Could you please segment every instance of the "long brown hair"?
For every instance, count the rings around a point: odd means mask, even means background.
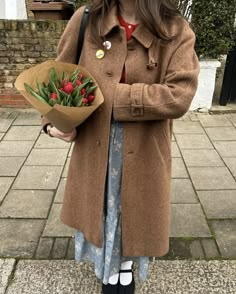
[[[175,4],[174,0],[136,0],[135,7],[136,13],[140,20],[140,21],[148,30],[162,39],[168,41],[172,40],[176,36],[168,36],[165,30],[165,26],[168,19],[173,18],[177,16],[181,16],[181,14],[177,8]],[[101,38],[103,30],[103,19],[108,15],[110,10],[113,5],[119,5],[119,0],[90,0],[90,14],[89,19],[91,30],[91,38],[95,43],[99,44],[102,40]]]

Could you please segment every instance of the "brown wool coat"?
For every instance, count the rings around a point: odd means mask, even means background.
[[[113,7],[108,17],[104,19],[105,25],[104,37],[112,43],[112,47],[100,61],[96,57],[96,52],[99,48],[90,42],[88,29],[86,33],[80,64],[87,68],[97,80],[105,97],[105,101],[81,127],[75,143],[71,158],[61,215],[62,222],[69,226],[82,231],[88,241],[100,247],[102,246],[102,218],[104,203],[104,194],[108,157],[110,123],[112,112],[115,120],[123,122],[123,159],[121,193],[122,213],[122,248],[124,256],[164,256],[169,250],[171,151],[172,119],[180,117],[186,113],[197,88],[197,80],[199,69],[198,59],[194,50],[195,36],[186,21],[179,17],[176,21],[169,23],[168,31],[169,35],[177,34],[177,38],[173,41],[166,43],[151,33],[141,24],[136,29],[131,40],[127,44],[125,30],[119,26],[116,7]],[[79,27],[82,14],[84,8],[80,8],[73,16],[67,26],[58,47],[58,61],[75,63]],[[125,64],[127,84],[119,84],[124,65]]]

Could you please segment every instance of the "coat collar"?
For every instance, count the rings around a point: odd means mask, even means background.
[[[151,45],[155,37],[154,36],[144,25],[140,23],[139,25],[132,34],[132,36],[146,48],[150,48]],[[114,2],[109,13],[104,19],[103,23],[104,27],[104,30],[102,36],[104,37],[110,33],[112,29],[116,27],[120,27],[120,22],[119,24],[118,15],[117,6]]]

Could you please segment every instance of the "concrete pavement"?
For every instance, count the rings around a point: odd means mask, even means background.
[[[178,262],[178,270],[184,269],[186,265],[184,259],[194,260],[219,260],[219,262],[204,273],[204,280],[212,269],[217,276],[222,264],[222,275],[224,267],[235,272],[236,246],[236,113],[210,115],[206,113],[188,113],[182,118],[174,122],[174,134],[172,142],[172,158],[171,227],[170,249],[169,254],[155,262],[162,262],[160,268],[172,260]],[[46,267],[51,267],[54,259],[58,271],[61,258],[68,265],[73,263],[74,247],[74,230],[60,223],[59,218],[60,209],[62,204],[63,192],[72,146],[56,139],[51,138],[41,132],[40,121],[40,116],[35,110],[0,109],[0,258],[11,258],[6,260],[2,259],[0,269],[4,273],[13,262],[15,267],[11,279],[18,271],[18,266],[22,265],[32,267],[40,264],[39,259],[49,260]],[[149,284],[142,293],[236,293],[236,285],[227,280],[227,284],[235,286],[235,292],[190,292],[171,292],[171,288],[166,292],[156,284],[156,292],[152,292]],[[16,279],[16,284],[11,282],[8,291],[14,291],[14,286],[19,291],[20,287]],[[2,285],[7,280],[3,277],[0,286],[0,291],[5,291]],[[25,293],[43,293],[36,289]],[[23,258],[31,259],[24,264]],[[154,277],[157,269],[153,264]],[[50,293],[68,293],[66,292],[52,292],[49,286]],[[31,275],[24,278],[33,279]],[[10,293],[22,293],[24,292],[6,292]],[[27,273],[18,272],[23,275]]]
[[[0,281],[2,280],[2,284],[0,283],[0,294],[50,294],[54,293],[61,294],[96,294],[101,293],[101,285],[96,278],[93,272],[93,267],[89,264],[84,263],[79,265],[73,261],[59,260],[44,261],[34,260],[21,260],[16,263],[13,259],[9,259],[0,264],[0,269],[5,268],[0,273]],[[136,290],[135,294],[232,294],[236,294],[236,261],[189,261],[191,260],[173,261],[160,260],[151,263],[150,267],[149,278],[146,282],[140,284],[137,276],[137,269],[135,270]]]

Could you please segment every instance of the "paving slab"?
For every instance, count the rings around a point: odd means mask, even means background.
[[[231,126],[233,127],[219,127],[205,128],[205,130],[209,137],[212,141],[231,141],[236,140],[236,131],[235,127]]]
[[[189,121],[191,122],[179,121],[174,121],[173,128],[174,133],[177,134],[205,134],[204,130],[199,122],[195,122]]]
[[[187,178],[189,177],[185,166],[182,158],[172,158],[172,173],[171,177],[174,178]]]
[[[178,203],[182,204],[189,203],[198,203],[199,201],[197,197],[192,184],[190,180],[188,179],[172,179],[171,182],[171,203]]]
[[[50,257],[54,241],[54,238],[40,238],[40,240],[37,248],[36,255],[35,254],[36,259],[50,259]]]
[[[214,293],[235,293],[236,287],[236,281],[235,277],[236,273],[236,262],[235,260],[229,263],[226,261],[210,261],[208,264],[208,271],[204,272],[206,273],[206,278],[208,279],[209,283],[209,289],[214,289]]]
[[[11,190],[6,197],[0,207],[0,218],[8,217],[15,218],[32,218],[30,219],[39,218],[47,218],[52,201],[53,197],[53,191],[25,190]]]
[[[32,148],[34,144],[34,141],[1,141],[0,144],[0,152],[1,156],[16,156],[20,157],[23,156],[27,156]]]
[[[19,114],[19,113],[18,109],[4,108],[6,109],[0,108],[0,118],[3,119],[8,119],[13,121]]]
[[[187,122],[191,121],[188,111],[185,115],[184,113],[184,117],[183,115],[182,117],[177,119],[176,121],[183,121]]]
[[[71,145],[69,151],[68,157],[71,157],[73,151],[74,143],[75,142],[71,143]]]
[[[220,142],[221,141],[217,142],[213,142],[214,146],[218,152],[223,158],[228,157],[236,157],[236,141],[224,141]]]
[[[214,149],[214,148],[211,142],[207,136],[208,135],[194,134],[175,134],[176,140],[181,150],[182,149]]]
[[[171,156],[174,157],[179,157],[180,159],[181,156],[180,151],[178,147],[176,142],[172,142],[171,151]]]
[[[235,261],[229,263],[225,262],[212,261],[208,262],[204,261],[154,261],[150,267],[150,278],[144,283],[138,286],[137,293],[140,294],[146,293],[171,294],[201,294],[224,293],[224,294],[228,293],[233,294],[235,291]]]
[[[5,294],[5,291],[9,281],[10,276],[13,270],[15,263],[15,259],[0,259],[0,294]]]
[[[226,220],[218,221],[216,220],[211,222],[211,224],[216,236],[216,241],[220,250],[221,254],[223,258],[232,258],[236,259],[236,220]]]
[[[13,189],[41,189],[39,190],[46,189],[44,190],[56,189],[60,179],[60,177],[62,170],[62,166],[23,166],[15,181],[13,185]]]
[[[12,125],[17,125],[22,126],[31,125],[29,126],[37,125],[41,126],[41,115],[38,113],[34,112],[28,113],[30,112],[22,112],[24,113],[20,113],[13,123]]]
[[[63,170],[62,176],[63,178],[67,177],[68,173],[69,166],[70,162],[70,158],[67,158],[66,163]]]
[[[234,158],[224,158],[224,161],[229,169],[235,178],[236,176],[236,157]]]
[[[226,115],[215,115],[203,114],[199,114],[197,115],[200,122],[203,127],[223,127],[232,126],[232,124],[229,119],[228,119]]]
[[[229,121],[236,127],[236,114],[235,113],[231,113],[230,116],[229,118],[228,116]]]
[[[53,247],[52,254],[52,258],[55,259],[64,259],[66,257],[67,251],[69,240],[69,238],[56,238]]]
[[[170,216],[171,220],[170,233],[170,237],[210,237],[211,233],[205,218],[200,204],[171,204],[171,212]]]
[[[35,220],[29,219],[31,220],[13,219],[0,219],[0,236],[4,236],[4,238],[0,238],[0,257],[15,257],[28,258],[32,258],[37,247],[37,244],[45,223],[45,221],[41,220]]]
[[[84,264],[86,263],[79,264],[74,261],[59,260],[45,261],[47,260],[36,261],[22,260],[17,264],[17,268],[12,282],[6,293],[7,294],[53,294],[55,293],[60,294],[79,294],[77,293],[86,294],[92,294],[101,293],[101,285],[96,278],[91,264]]]
[[[25,157],[0,157],[0,176],[16,176],[19,171],[25,160]]]
[[[198,191],[197,193],[202,205],[206,215],[208,219],[219,219],[236,218],[236,190],[226,190],[218,191],[214,190],[212,191]]]
[[[0,132],[7,132],[15,118],[16,117],[6,118],[5,118],[1,116],[0,121]]]
[[[0,140],[2,140],[2,139],[5,134],[6,133],[0,133]]]
[[[60,165],[64,165],[67,157],[68,151],[68,149],[36,149],[34,148],[29,155],[26,162],[25,161],[25,165],[51,165],[55,166]]]
[[[69,259],[73,259],[74,261],[75,255],[75,238],[71,237],[73,238],[70,238],[68,249],[67,256],[66,258]]]
[[[15,141],[19,140],[24,141],[28,141],[36,140],[41,130],[41,127],[39,126],[12,126],[5,136],[3,140],[6,141],[11,140]]]
[[[201,149],[202,150],[188,149],[183,149],[182,152],[183,157],[187,167],[195,166],[199,167],[200,166],[207,166],[211,167],[212,166],[225,166],[224,162],[222,160],[218,154],[215,150]]]
[[[202,243],[205,253],[206,257],[209,258],[219,258],[219,254],[216,244],[215,240],[211,239],[202,239]]]
[[[36,140],[35,148],[42,148],[44,149],[49,148],[56,149],[54,148],[61,149],[69,149],[70,147],[70,143],[65,142],[62,140],[55,138],[53,138],[43,133],[41,133],[37,141]]]
[[[1,203],[8,191],[14,180],[14,177],[0,177],[0,203]]]
[[[62,205],[60,204],[53,204],[43,233],[43,237],[71,237],[75,235],[76,230],[62,223],[60,219],[60,214]]]
[[[193,240],[190,245],[190,249],[191,255],[193,258],[202,259],[204,259],[204,254],[202,245],[200,240]]]
[[[217,294],[235,294],[236,280],[236,261],[194,261],[182,260],[174,261],[158,260],[150,263],[149,278],[144,283],[140,283],[137,278],[138,270],[135,266],[136,294],[161,294],[165,293],[172,294]],[[22,260],[18,262],[14,278],[7,291],[6,294],[49,294],[54,293],[61,294],[65,294],[69,293],[74,294],[101,294],[101,284],[95,276],[93,270],[93,266],[88,263],[79,263],[72,261],[57,260],[51,261],[36,261]]]
[[[56,203],[62,203],[63,201],[64,194],[66,181],[66,178],[61,178],[56,194],[54,201]]]
[[[190,112],[189,115],[191,121],[199,121],[198,116],[197,118],[197,113]]]
[[[184,240],[179,238],[170,238],[169,243],[169,251],[167,254],[168,258],[172,259],[185,258],[192,258],[189,246],[190,241],[185,239]]]
[[[235,180],[229,171],[226,167],[189,167],[188,170],[193,183],[196,190],[217,190],[232,189],[236,189],[236,182]]]

